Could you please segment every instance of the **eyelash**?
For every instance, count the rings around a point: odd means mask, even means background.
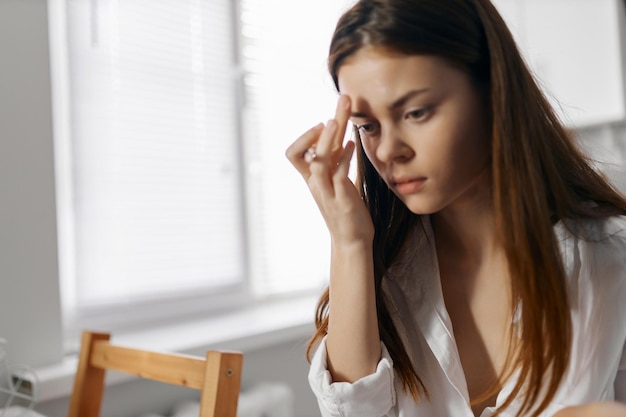
[[[425,121],[430,114],[433,106],[428,106],[423,108],[422,108],[408,112],[403,116],[403,119],[408,120],[412,120],[416,122],[421,122]],[[355,124],[355,130],[363,137],[371,137],[375,135],[377,131],[373,130],[368,132],[366,129],[375,129],[378,127],[376,123],[365,123],[359,125]]]
[[[424,120],[430,113],[432,109],[431,105],[426,107],[422,108],[408,112],[404,117],[406,119],[412,119],[419,122]],[[418,114],[417,118],[412,116]]]
[[[371,128],[375,128],[375,124],[373,123],[366,123],[359,125],[355,125],[355,129],[361,137],[370,137],[374,136],[375,132],[373,131],[368,132],[364,129]]]

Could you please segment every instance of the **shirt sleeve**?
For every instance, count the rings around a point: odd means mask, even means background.
[[[324,337],[313,357],[308,377],[311,388],[318,401],[322,417],[380,417],[387,416],[395,404],[396,398],[394,384],[393,362],[384,344],[381,341],[381,358],[374,373],[358,380],[353,383],[341,382],[333,382],[327,364],[326,339]]]
[[[600,401],[626,401],[626,360],[624,350],[626,342],[626,267],[626,217],[616,217],[579,224],[577,237],[568,240],[566,258],[566,269],[570,278],[570,296],[573,338],[570,356],[570,366],[556,401],[569,405],[577,405]]]
[[[614,399],[619,402],[626,403],[626,339],[622,348],[622,352],[617,371],[614,383]],[[617,319],[622,327],[626,321],[626,308],[623,307],[626,305],[626,262],[623,261],[626,249],[625,238],[622,241],[621,253],[623,265],[621,272],[616,273],[616,278],[622,282],[621,300],[619,304],[621,307],[617,313],[618,314]],[[626,223],[622,227],[626,227]]]

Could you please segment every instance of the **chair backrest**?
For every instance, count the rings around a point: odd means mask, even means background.
[[[104,388],[105,370],[114,370],[143,378],[197,389],[201,391],[200,408],[200,417],[236,417],[237,403],[239,397],[243,356],[236,352],[208,351],[205,358],[181,354],[161,353],[119,346],[109,343],[110,335],[106,333],[83,332],[80,353],[69,409],[68,417],[99,417]]]

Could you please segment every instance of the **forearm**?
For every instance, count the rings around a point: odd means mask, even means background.
[[[381,355],[380,342],[377,321],[373,271],[372,244],[374,233],[374,226],[369,212],[358,190],[349,177],[349,168],[356,145],[352,140],[343,145],[346,129],[351,112],[351,103],[349,97],[343,95],[339,98],[335,117],[324,126],[318,125],[299,137],[287,150],[287,156],[305,179],[328,228],[332,243],[328,334],[326,340],[327,364],[334,381],[355,381],[374,372]]]
[[[333,245],[331,259],[330,300],[328,335],[326,341],[328,356],[328,366],[334,381],[353,382],[374,372],[381,355],[379,333],[376,310],[372,249],[371,243],[359,243],[347,245]]]

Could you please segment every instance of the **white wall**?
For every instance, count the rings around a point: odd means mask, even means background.
[[[58,362],[61,357],[61,329],[58,280],[51,96],[48,42],[47,10],[45,0],[1,0],[0,5],[0,270],[0,336],[9,340],[8,351],[11,361],[37,366]]]
[[[626,194],[626,122],[619,122],[621,123],[583,129],[578,132],[579,142],[581,146],[592,159],[596,161],[598,165],[619,189]]]

